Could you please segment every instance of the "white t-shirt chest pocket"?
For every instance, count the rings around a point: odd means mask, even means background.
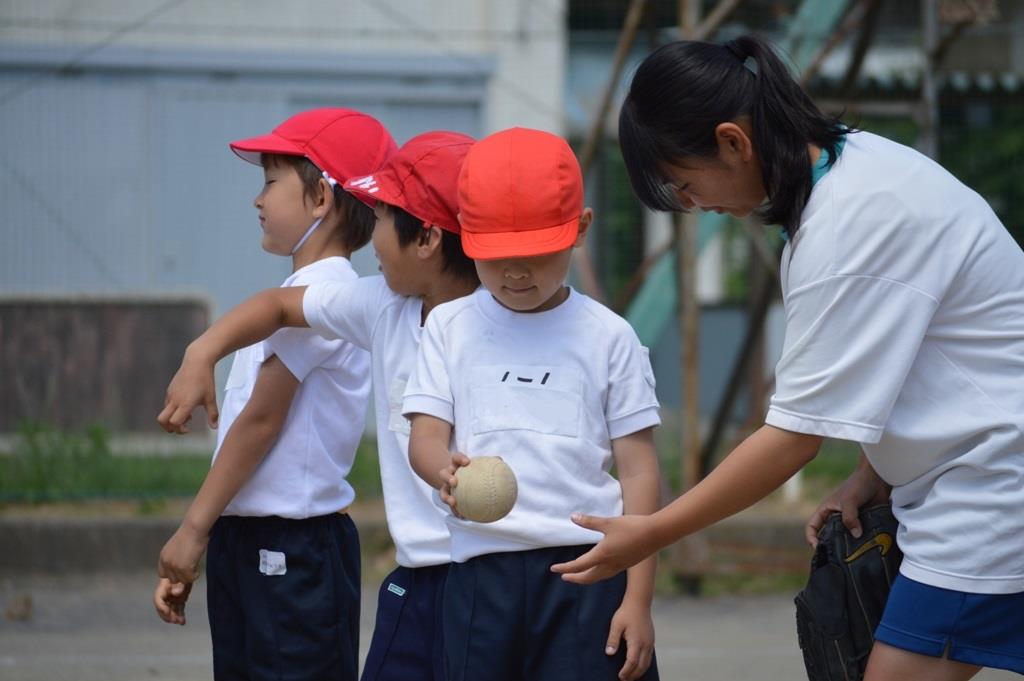
[[[583,377],[578,368],[561,366],[499,364],[471,368],[470,387],[472,432],[476,434],[504,430],[524,430],[576,438],[579,434],[582,408]]]

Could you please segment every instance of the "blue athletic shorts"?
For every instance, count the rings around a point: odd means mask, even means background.
[[[616,681],[627,656],[626,644],[620,645],[615,656],[604,653],[611,621],[621,603],[626,587],[626,573],[589,585],[571,584],[550,571],[550,565],[575,559],[593,546],[586,545],[486,554],[450,566],[444,593],[443,627],[447,680],[457,681]],[[651,665],[639,681],[659,681],[657,664],[652,655]]]
[[[1024,674],[1024,592],[1012,594],[981,594],[967,593],[926,585],[907,578],[900,574],[894,582],[881,622],[876,631],[876,640],[898,648],[933,657],[943,657],[969,664],[1008,670]]]
[[[399,566],[385,578],[379,590],[375,627],[360,681],[445,681],[442,620],[444,588],[449,566],[446,562],[442,565],[411,568]]]
[[[335,513],[306,519],[224,516],[217,520],[211,532],[206,563],[207,601],[213,652],[213,674],[215,681],[357,681],[359,646],[360,580],[360,550],[357,530],[349,516]]]

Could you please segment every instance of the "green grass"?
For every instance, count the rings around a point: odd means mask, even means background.
[[[173,455],[115,455],[111,453],[108,434],[102,428],[93,427],[80,432],[64,432],[37,424],[25,424],[20,428],[16,446],[10,455],[0,457],[0,503],[41,503],[103,499],[143,500],[158,510],[160,499],[191,496],[199,489],[209,469],[211,452]],[[360,498],[380,497],[380,479],[375,442],[361,442],[349,480]]]

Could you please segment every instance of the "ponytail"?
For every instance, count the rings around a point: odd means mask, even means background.
[[[834,161],[842,135],[849,131],[836,119],[823,115],[768,44],[749,34],[723,44],[682,41],[666,44],[647,57],[638,68],[620,112],[619,127],[620,144],[633,189],[643,203],[654,210],[681,211],[677,195],[667,185],[662,168],[688,157],[715,158],[719,150],[714,130],[720,124],[748,115],[768,201],[757,213],[768,224],[779,224],[792,236],[799,227],[801,214],[811,192],[811,165],[807,147],[810,143],[828,151]]]

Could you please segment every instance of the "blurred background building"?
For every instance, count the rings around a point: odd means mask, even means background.
[[[720,41],[753,30],[780,45],[821,105],[853,124],[923,148],[988,199],[1018,240],[1024,233],[1024,0],[710,0],[631,2],[621,0],[352,0],[238,1],[4,0],[0,8],[0,431],[9,432],[25,417],[71,428],[98,421],[114,431],[156,432],[152,420],[184,345],[215,317],[251,293],[284,280],[290,263],[261,252],[252,200],[260,186],[260,171],[229,153],[228,141],[266,131],[293,112],[319,106],[350,106],[378,116],[401,142],[426,129],[451,129],[477,136],[517,124],[565,134],[579,150],[588,142],[630,7],[643,6],[587,177],[588,201],[598,213],[579,286],[628,316],[653,352],[659,394],[670,416],[684,402],[672,219],[644,211],[633,198],[617,148],[614,120],[632,69],[652,48],[678,37],[681,6],[705,18],[725,9],[709,39]],[[696,297],[700,301],[698,414],[705,425],[724,411],[731,425],[760,420],[781,338],[777,303],[773,303],[731,404],[724,406],[762,282],[770,280],[775,231],[711,214],[700,218],[697,231]],[[377,270],[371,248],[354,257],[364,275]]]
[[[112,429],[153,431],[164,388],[187,342],[213,318],[260,289],[279,284],[290,271],[290,261],[263,253],[252,199],[262,186],[261,170],[239,160],[226,146],[232,140],[266,132],[292,113],[318,106],[354,107],[381,119],[400,143],[425,130],[448,129],[476,136],[517,124],[563,133],[567,13],[562,1],[401,0],[273,2],[10,0],[0,3],[0,294],[6,301],[0,323],[0,431],[10,431],[25,417],[72,428],[98,421]],[[372,249],[364,249],[354,259],[361,274],[377,271]]]

